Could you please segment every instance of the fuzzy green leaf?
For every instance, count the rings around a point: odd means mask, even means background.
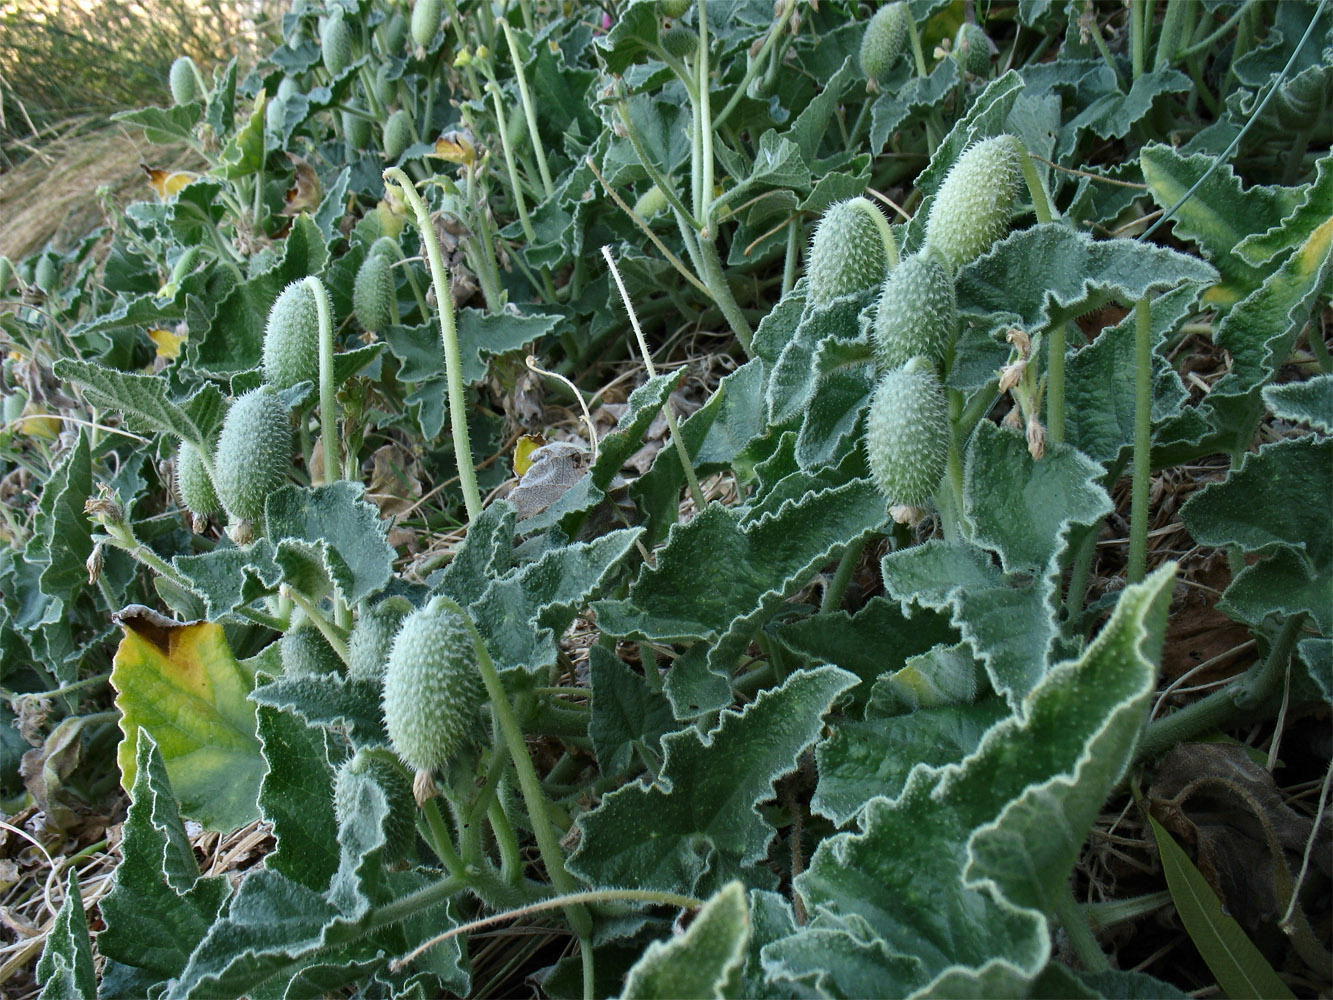
[[[1267,386],[1261,391],[1265,403],[1276,417],[1300,423],[1307,423],[1314,428],[1325,433],[1333,433],[1333,375],[1324,374],[1316,376],[1304,382]]]
[[[874,152],[882,151],[889,136],[903,125],[909,118],[939,106],[955,92],[959,83],[959,73],[955,59],[942,59],[926,78],[912,77],[901,87],[884,90],[871,106],[871,126],[869,136],[869,149]]]
[[[355,747],[384,744],[387,740],[380,703],[382,686],[378,681],[361,678],[346,678],[335,675],[281,677],[259,686],[251,694],[249,698],[259,706],[267,706],[293,713],[308,725],[345,732]]]
[[[361,485],[340,481],[313,489],[287,485],[269,496],[265,504],[266,522],[270,538],[278,539],[274,559],[292,579],[302,564],[317,566],[350,606],[383,588],[391,578],[395,550],[386,542],[388,526],[375,506],[362,498]]]
[[[750,925],[745,887],[738,881],[732,881],[717,892],[701,909],[685,932],[666,941],[654,941],[629,971],[622,996],[626,1000],[674,997],[720,998],[738,996],[738,988],[750,935]]]
[[[332,776],[323,733],[304,724],[295,714],[263,706],[257,710],[257,728],[268,769],[260,785],[259,805],[264,818],[271,823],[278,848],[266,856],[265,866],[317,892],[326,889],[338,863],[336,849],[337,825],[333,807]]]
[[[184,578],[191,591],[203,601],[209,620],[216,620],[257,599],[276,593],[283,580],[283,571],[273,559],[274,549],[267,539],[259,539],[243,550],[223,543],[209,552],[191,556],[177,555],[172,561],[174,567]]]
[[[1202,875],[1170,834],[1155,818],[1149,818],[1173,901],[1187,931],[1225,994],[1232,998],[1253,997],[1292,998],[1293,994],[1241,928],[1234,918],[1224,912],[1221,903]]]
[[[24,558],[33,563],[44,563],[39,580],[43,595],[69,601],[89,583],[85,563],[94,548],[88,518],[84,511],[84,504],[93,494],[91,451],[87,435],[79,430],[77,441],[52,471],[40,494],[33,522],[33,535],[24,550]]]
[[[484,378],[488,368],[488,359],[519,350],[548,334],[559,320],[558,316],[540,314],[517,316],[506,313],[493,314],[472,308],[458,310],[456,323],[464,384],[473,384]],[[444,374],[444,357],[437,324],[433,321],[414,327],[393,326],[385,333],[385,340],[401,364],[398,378],[408,382],[422,382]]]
[[[766,959],[783,962],[788,976],[824,972],[843,995],[856,995],[841,980],[841,963],[813,965],[820,951],[801,946],[802,935],[821,930],[855,948],[861,959],[882,969],[878,995],[933,994],[947,996],[1019,993],[1043,970],[1050,956],[1050,930],[1045,915],[1067,888],[1067,878],[1088,829],[1130,759],[1154,685],[1172,577],[1166,568],[1124,591],[1111,620],[1081,658],[1054,668],[1025,701],[1025,711],[992,727],[975,752],[954,766],[914,768],[897,799],[873,798],[866,805],[859,832],[837,834],[825,840],[796,884],[812,917],[807,929],[765,950]]]
[[[818,367],[816,362],[822,345],[830,339],[849,344],[862,338],[858,315],[874,296],[876,290],[859,295],[842,297],[825,307],[810,309],[802,317],[793,335],[782,350],[770,376],[765,392],[770,424],[783,424],[799,416],[805,408],[826,369]],[[833,368],[840,359],[835,354]]]
[[[630,767],[636,743],[659,755],[661,737],[677,727],[669,703],[661,692],[653,690],[645,678],[636,673],[617,656],[602,646],[595,646],[588,652],[592,692],[589,731],[602,775],[617,775]],[[645,669],[657,671],[656,662],[645,664]]]
[[[855,683],[855,676],[832,666],[793,673],[781,687],[764,692],[740,713],[728,710],[706,738],[691,726],[664,737],[665,758],[657,783],[633,782],[605,796],[598,807],[579,818],[583,836],[568,864],[571,872],[593,885],[633,886],[693,894],[709,892],[740,875],[763,856],[774,831],[754,807],[773,794],[772,782],[793,768],[801,751],[818,737],[823,715],[837,696]]]
[[[96,995],[96,981],[91,944],[76,868],[72,864],[68,871],[64,899],[53,923],[47,932],[42,953],[36,968],[37,979],[43,986],[38,1000],[85,1000]]]
[[[1301,201],[1294,211],[1274,227],[1264,232],[1254,232],[1235,247],[1234,252],[1252,266],[1261,267],[1276,257],[1305,243],[1318,227],[1328,219],[1329,205],[1333,203],[1333,156],[1324,156],[1315,163],[1316,175],[1314,181],[1301,189]]]

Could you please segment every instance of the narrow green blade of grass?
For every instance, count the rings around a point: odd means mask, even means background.
[[[1224,912],[1217,896],[1183,849],[1156,819],[1150,818],[1170,893],[1186,930],[1223,991],[1229,998],[1293,998],[1292,993],[1236,921]]]

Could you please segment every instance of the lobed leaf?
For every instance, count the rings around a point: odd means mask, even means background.
[[[734,881],[727,884],[705,903],[685,932],[667,941],[653,941],[628,973],[622,998],[628,1000],[674,997],[720,998],[739,996],[738,988],[750,937],[749,913],[745,889],[741,882]]]

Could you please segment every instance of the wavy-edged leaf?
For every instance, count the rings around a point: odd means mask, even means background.
[[[520,315],[486,313],[473,307],[458,310],[456,324],[464,384],[472,384],[484,378],[488,368],[488,359],[518,350],[549,334],[561,317],[544,314]],[[437,323],[433,321],[414,327],[393,326],[385,332],[385,340],[401,364],[399,379],[410,382],[426,381],[444,374],[444,356]]]
[[[1266,231],[1252,233],[1235,246],[1234,252],[1252,266],[1259,267],[1270,262],[1277,256],[1305,243],[1318,227],[1327,220],[1333,201],[1333,156],[1324,156],[1315,163],[1315,180],[1298,190],[1301,194],[1301,202],[1291,214],[1282,219],[1280,223]]]
[[[1333,375],[1322,374],[1303,382],[1267,386],[1261,391],[1264,402],[1276,417],[1300,423],[1306,423],[1317,430],[1327,433],[1333,433]]]
[[[68,602],[89,583],[85,563],[93,549],[89,520],[84,511],[84,503],[93,494],[91,452],[88,436],[80,430],[75,444],[52,471],[39,496],[33,522],[33,534],[24,550],[24,559],[36,564],[43,563],[39,579],[41,594]]]
[[[1130,760],[1154,686],[1173,574],[1167,567],[1124,591],[1111,620],[1080,658],[1055,667],[1025,701],[1025,711],[992,727],[974,753],[948,767],[917,766],[897,799],[871,798],[862,816],[859,832],[837,834],[823,841],[796,885],[813,917],[807,928],[764,949],[765,961],[781,962],[788,977],[825,974],[841,995],[856,995],[840,982],[840,963],[813,965],[822,952],[801,942],[812,931],[822,931],[855,947],[861,962],[877,964],[882,974],[878,995],[993,995],[1022,992],[1048,963],[1051,933],[1045,915],[1067,888],[1067,877],[1092,821]]]
[[[741,712],[724,711],[717,726],[704,737],[692,726],[664,736],[665,759],[656,784],[631,783],[605,796],[598,807],[580,816],[581,842],[568,861],[571,872],[593,885],[633,886],[693,894],[712,891],[732,878],[744,875],[763,856],[775,831],[757,812],[757,804],[773,795],[772,782],[792,768],[803,749],[818,737],[823,715],[837,696],[857,682],[855,676],[831,666],[793,673],[781,687],[764,692]]]
[[[271,707],[296,714],[307,725],[344,732],[355,747],[387,744],[381,707],[381,685],[377,680],[331,675],[314,676],[282,676],[256,687],[249,698],[258,705]]]
[[[83,1000],[96,996],[97,990],[91,943],[76,867],[70,865],[65,887],[65,897],[46,936],[41,956],[36,967],[37,980],[43,985],[38,1000]]]
[[[821,377],[840,361],[839,352],[833,352],[830,368],[819,367],[822,345],[830,339],[851,344],[862,337],[858,315],[877,293],[876,289],[860,294],[840,297],[828,305],[807,310],[777,359],[766,386],[766,401],[770,424],[783,424],[799,416],[807,405]]]
[[[124,825],[120,860],[113,889],[99,904],[105,927],[98,936],[98,950],[104,957],[125,967],[116,973],[126,993],[147,995],[151,986],[178,975],[231,894],[230,881],[221,875],[202,878],[172,790],[165,761],[150,732],[138,739],[135,773],[128,815]]]
[[[666,941],[653,941],[627,974],[622,999],[629,1000],[671,997],[720,998],[737,996],[751,931],[745,887],[740,881],[732,881],[705,903],[685,932]]]
[[[122,613],[117,617],[124,634],[113,661],[111,682],[117,693],[115,703],[121,714],[120,727],[124,735],[116,755],[126,789],[136,786],[137,748],[143,732],[150,733],[180,803],[181,812],[210,829],[227,832],[258,818],[256,800],[265,765],[255,733],[255,708],[247,699],[253,679],[236,661],[220,625],[209,623],[177,624],[140,608],[138,613]]]
[[[1229,997],[1293,998],[1293,994],[1235,920],[1223,911],[1222,905],[1205,879],[1173,837],[1155,818],[1150,816],[1150,822],[1172,898],[1182,922],[1222,990]]]
[[[636,673],[616,655],[601,645],[589,649],[589,666],[592,690],[589,731],[602,775],[617,775],[630,766],[636,745],[660,755],[661,737],[677,727],[669,702],[664,695],[650,686],[646,678]],[[643,669],[657,671],[656,662],[645,663]]]
[[[265,819],[271,824],[278,847],[264,857],[266,866],[315,891],[324,891],[338,866],[336,847],[337,827],[333,804],[332,775],[323,733],[306,725],[294,714],[261,705],[257,711],[257,728],[267,769],[259,788],[259,807]]]
[[[380,517],[377,507],[362,498],[362,485],[341,480],[324,486],[307,488],[290,485],[281,487],[265,500],[266,524],[270,537],[277,539],[274,560],[293,584],[306,566],[317,566],[349,606],[382,589],[391,580],[394,551],[387,541],[388,523]]]
[[[911,117],[938,106],[955,92],[959,83],[959,73],[955,59],[941,59],[926,78],[913,76],[900,87],[885,89],[871,106],[871,126],[869,134],[869,149],[876,153],[882,151],[889,136]]]
[[[274,560],[273,545],[266,539],[260,539],[243,549],[222,543],[209,552],[193,555],[177,555],[171,562],[193,593],[202,600],[209,620],[216,620],[257,599],[276,593],[283,579],[283,571]]]

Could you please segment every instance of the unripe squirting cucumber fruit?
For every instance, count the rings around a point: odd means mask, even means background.
[[[361,149],[367,147],[372,140],[372,131],[370,121],[361,115],[350,111],[343,111],[342,116],[342,121],[345,138],[352,149]]]
[[[666,52],[677,59],[682,59],[693,56],[697,50],[699,38],[697,32],[687,27],[677,25],[660,33],[660,41]]]
[[[417,0],[412,10],[411,27],[411,34],[414,41],[418,46],[425,48],[430,44],[441,24],[441,0]]]
[[[387,804],[387,812],[383,820],[383,831],[385,836],[384,859],[390,863],[407,858],[415,843],[417,806],[409,778],[387,750],[376,748],[361,748],[337,770],[334,785],[334,799],[336,814],[341,825],[359,812],[357,790],[358,778],[368,778],[381,789]]]
[[[952,54],[960,70],[978,77],[988,75],[991,61],[991,43],[983,30],[974,22],[966,21],[960,25],[955,37]]]
[[[693,0],[659,0],[658,6],[658,10],[661,15],[668,18],[678,19],[684,16],[693,4]]]
[[[388,657],[395,637],[403,621],[413,610],[412,603],[402,596],[391,596],[363,613],[358,619],[348,642],[348,673],[350,677],[378,680],[383,677]]]
[[[940,259],[932,255],[915,254],[902,260],[885,281],[879,297],[874,328],[874,344],[877,367],[881,373],[899,367],[915,356],[926,356],[938,370],[952,343],[956,322],[956,297],[954,281],[949,269]]]
[[[404,109],[400,109],[392,113],[384,127],[383,140],[383,151],[385,159],[390,162],[396,161],[400,158],[412,141],[412,121],[408,112]]]
[[[396,53],[403,48],[409,33],[409,22],[402,12],[396,10],[390,18],[382,25],[382,36],[386,52],[391,54]]]
[[[471,630],[461,615],[436,600],[405,618],[391,648],[384,676],[384,714],[389,737],[396,754],[416,771],[436,771],[474,740],[478,728],[479,710],[485,699],[485,687],[481,679]]]
[[[879,8],[868,23],[862,38],[859,61],[861,69],[867,80],[879,81],[884,79],[905,50],[908,44],[911,18],[911,12],[906,2],[900,0]]]
[[[226,416],[214,455],[215,488],[225,510],[233,519],[262,522],[265,499],[285,482],[291,466],[292,434],[288,411],[272,385],[262,385],[236,399]]]
[[[195,448],[186,442],[182,442],[175,458],[175,473],[177,492],[183,505],[195,515],[206,517],[219,512],[222,507],[201,456]]]
[[[950,431],[947,402],[929,361],[917,358],[883,376],[873,395],[866,427],[866,448],[872,479],[891,504],[918,507],[926,506],[938,489],[947,461]]]
[[[826,305],[839,297],[856,293],[878,286],[888,273],[889,261],[883,234],[887,226],[878,210],[862,196],[830,205],[817,225],[807,256],[808,298],[815,306]]]
[[[173,100],[176,105],[182,105],[190,103],[199,99],[198,78],[193,60],[188,56],[181,56],[174,61],[169,72],[169,85]]]
[[[285,389],[307,380],[317,382],[319,377],[319,321],[315,294],[302,278],[286,286],[271,308],[267,319],[262,352],[262,365],[266,382],[278,389]]]
[[[974,144],[964,151],[943,181],[931,206],[927,222],[925,248],[941,255],[955,271],[988,251],[1007,231],[1013,206],[1023,183],[1021,162],[1022,148],[1015,136],[1001,135]]]
[[[291,677],[312,676],[341,673],[344,665],[323,634],[313,623],[306,619],[279,640],[279,651],[284,674]]]
[[[321,52],[324,65],[330,75],[335,77],[342,73],[351,60],[352,42],[351,31],[342,15],[338,14],[328,18],[325,22],[320,34]]]
[[[353,306],[356,319],[366,331],[380,332],[388,328],[393,320],[393,300],[396,294],[396,286],[392,270],[392,261],[384,254],[371,252],[366,256],[356,274],[353,291]]]

